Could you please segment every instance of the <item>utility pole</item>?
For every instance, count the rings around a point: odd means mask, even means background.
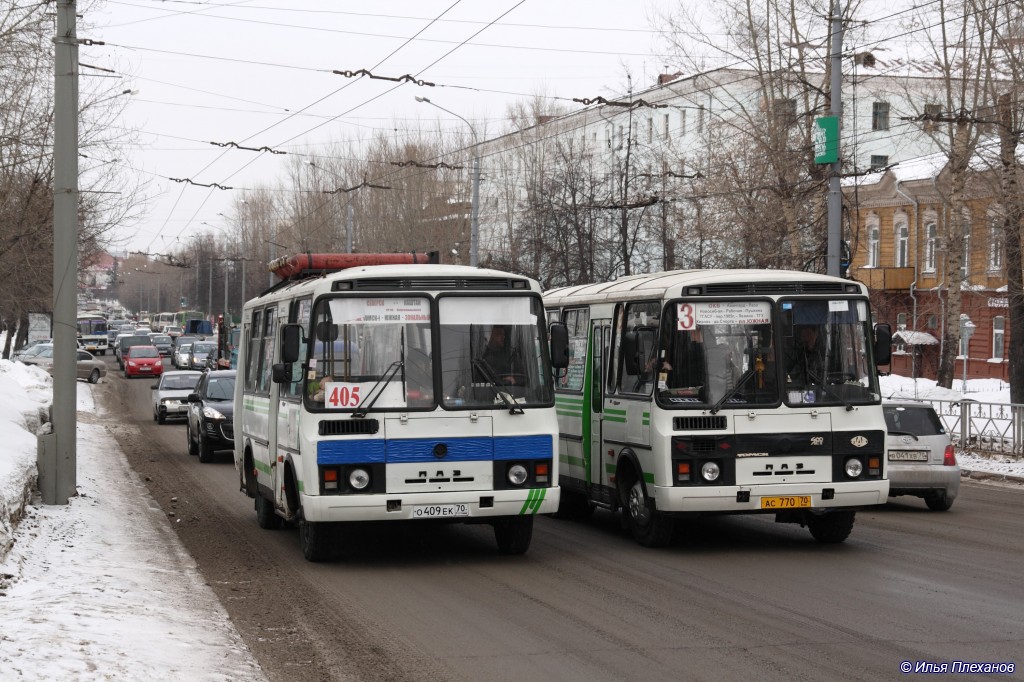
[[[77,451],[76,446],[77,280],[78,192],[78,50],[75,0],[57,0],[57,30],[55,38],[54,103],[54,219],[53,318],[54,352],[53,374],[52,433],[39,437],[37,456],[40,490],[44,504],[67,504],[70,497],[76,494]]]
[[[351,202],[346,207],[346,253],[352,254],[353,250],[353,233],[354,211]]]
[[[840,271],[841,228],[842,210],[842,197],[840,184],[841,160],[838,156],[830,165],[827,213],[826,274],[839,277]],[[831,24],[831,46],[830,113],[840,121],[841,131],[842,103],[841,97],[842,85],[842,61],[843,23],[841,0],[833,0]]]

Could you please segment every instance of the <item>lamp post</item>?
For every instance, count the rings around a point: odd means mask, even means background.
[[[963,353],[963,368],[962,387],[961,392],[966,395],[967,387],[966,383],[967,378],[969,347],[969,341],[974,332],[976,326],[966,313],[962,313],[959,320],[960,326],[960,334]]]
[[[464,122],[472,132],[474,140],[473,175],[471,201],[471,233],[470,256],[470,266],[477,267],[478,263],[479,235],[479,225],[478,221],[479,207],[480,166],[479,143],[479,137],[475,128],[468,120],[456,113],[433,102],[429,98],[416,96],[415,101],[429,104],[458,118]]]

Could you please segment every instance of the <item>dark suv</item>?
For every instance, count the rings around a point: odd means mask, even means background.
[[[206,463],[212,461],[215,451],[233,449],[234,445],[233,428],[233,406],[236,374],[235,370],[204,371],[195,389],[187,398],[189,404],[186,431],[188,451],[190,455],[199,455],[199,462]]]
[[[133,346],[142,345],[152,345],[152,339],[147,335],[134,335],[120,338],[116,352],[119,368],[124,370],[124,358],[128,349]]]

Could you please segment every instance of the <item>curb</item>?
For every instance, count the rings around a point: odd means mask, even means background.
[[[1007,474],[983,471],[965,469],[961,468],[961,477],[971,480],[984,482],[991,481],[1014,484],[1024,486],[1024,477]]]

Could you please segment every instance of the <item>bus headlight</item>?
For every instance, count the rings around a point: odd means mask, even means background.
[[[527,480],[528,474],[527,469],[521,464],[513,464],[508,470],[508,479],[511,484],[515,486],[520,486]]]
[[[352,470],[349,474],[348,480],[351,487],[356,490],[363,490],[370,484],[370,477],[369,472],[364,469],[358,468]]]
[[[845,462],[845,473],[850,478],[859,478],[863,472],[863,464],[859,459],[851,458]]]
[[[719,465],[713,461],[708,461],[703,464],[701,468],[701,475],[706,482],[714,482],[719,478],[721,471]]]

